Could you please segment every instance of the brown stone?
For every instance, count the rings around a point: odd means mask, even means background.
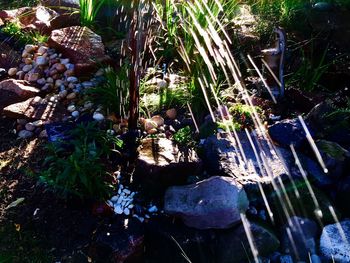
[[[13,104],[4,108],[3,113],[6,116],[12,118],[23,118],[30,119],[41,120],[45,123],[47,123],[61,120],[64,115],[66,111],[59,103],[53,102],[49,102],[45,99],[43,99],[37,96],[38,97],[31,98],[25,101]]]
[[[48,42],[50,46],[63,54],[63,56],[70,59],[71,63],[75,64],[75,73],[78,75],[85,75],[90,73],[95,70],[98,63],[103,63],[108,61],[111,59],[105,55],[105,48],[102,42],[102,38],[87,27],[74,26],[52,31],[51,35]]]
[[[30,86],[27,82],[18,80],[10,79],[9,80],[5,80],[1,82],[0,83],[0,111],[5,107],[14,103],[16,103],[25,100],[34,96],[38,94],[39,90],[35,88]]]

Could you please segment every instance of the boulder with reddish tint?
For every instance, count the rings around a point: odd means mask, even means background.
[[[48,42],[49,46],[56,49],[58,51],[64,55],[62,56],[69,58],[71,63],[75,63],[75,71],[77,75],[87,74],[92,72],[96,67],[98,63],[102,63],[107,61],[111,58],[105,55],[105,48],[102,42],[102,38],[87,27],[73,26],[74,27],[69,27],[52,31],[51,35]]]
[[[68,13],[72,13],[74,11],[78,11],[76,10],[80,8],[79,0],[42,0],[40,1],[41,5],[52,8],[53,9],[59,13],[62,14]]]
[[[61,120],[64,115],[66,111],[63,106],[56,102],[50,102],[46,99],[43,99],[37,96],[38,97],[31,98],[25,101],[10,105],[3,109],[3,114],[8,117],[12,118],[27,119],[32,119],[41,120],[45,123],[47,123]]]
[[[32,97],[36,96],[39,92],[39,90],[29,85],[29,83],[25,81],[10,79],[0,82],[0,111],[5,107],[14,103],[20,102]]]

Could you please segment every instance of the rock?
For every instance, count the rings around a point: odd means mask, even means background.
[[[144,232],[142,224],[135,218],[133,218],[126,220],[115,220],[108,224],[103,224],[102,227],[98,228],[96,232],[96,245],[97,257],[104,262],[144,262],[143,256],[144,252]]]
[[[42,86],[46,84],[46,79],[45,78],[41,78],[37,80],[37,83]]]
[[[266,173],[266,169],[269,169],[273,178],[284,176],[288,171],[294,174],[298,174],[294,159],[291,152],[279,147],[275,147],[276,151],[271,151],[269,144],[263,137],[260,137],[251,135],[255,148],[265,152],[269,157],[268,168],[266,168],[262,161],[257,159],[257,158],[247,136],[244,132],[238,132],[237,135],[239,139],[247,161],[247,163],[244,162],[239,146],[235,141],[231,140],[224,134],[212,135],[205,140],[203,147],[205,155],[201,156],[209,174],[216,175],[228,176],[236,178],[241,184],[246,185],[251,183],[256,184],[257,182],[264,183],[272,182],[270,176],[264,176]],[[261,163],[261,167],[259,166],[259,162]]]
[[[69,78],[68,76],[67,81],[73,83],[77,83],[78,82],[78,78],[73,76],[70,77]]]
[[[28,81],[31,82],[37,82],[37,80],[38,80],[40,76],[39,73],[29,73],[28,77]]]
[[[280,263],[294,263],[293,260],[293,258],[289,255],[282,255],[280,258]]]
[[[320,251],[323,256],[329,261],[333,261],[337,262],[342,263],[350,262],[350,245],[348,240],[350,240],[350,220],[349,220],[339,222],[340,225],[334,224],[327,225],[323,228],[320,240]],[[339,227],[342,229],[340,233]]]
[[[36,64],[40,66],[44,66],[48,64],[48,58],[43,56],[38,56],[36,59]]]
[[[38,120],[31,123],[36,127],[41,127],[43,125],[43,121],[42,120]]]
[[[65,97],[69,100],[71,100],[76,98],[77,96],[78,95],[74,92],[73,92],[69,94]]]
[[[40,2],[43,6],[50,7],[54,9],[58,12],[61,13],[70,13],[75,10],[80,8],[80,5],[79,0],[40,0]]]
[[[171,215],[176,215],[182,218],[182,219],[187,226],[199,229],[206,229],[211,228],[224,229],[240,222],[240,213],[245,212],[249,206],[249,201],[243,188],[237,184],[233,178],[215,176],[195,184],[184,186],[174,186],[167,189],[164,200],[164,211]]]
[[[45,46],[40,46],[37,51],[37,53],[41,54],[42,55],[46,53],[47,53],[47,52],[49,48]]]
[[[35,126],[32,122],[28,122],[25,126],[25,129],[28,131],[34,131],[36,127]]]
[[[67,108],[68,111],[70,112],[74,112],[76,109],[75,105],[69,105]]]
[[[324,173],[324,172],[319,163],[302,154],[299,153],[298,155],[302,164],[302,166],[306,171],[310,180],[317,186],[322,188],[326,188],[334,184],[334,180],[329,176],[329,172],[328,174]]]
[[[313,255],[316,251],[316,243],[315,239],[318,233],[318,228],[317,224],[313,221],[306,218],[295,217],[291,217],[283,228],[282,235],[282,242],[281,246],[282,248],[282,252],[288,254],[292,254],[297,261],[308,261],[309,257],[309,253]],[[288,231],[289,231],[292,238],[294,244],[291,243],[290,238]],[[293,246],[297,247],[295,252]]]
[[[45,129],[41,131],[39,135],[39,138],[48,138],[48,135],[46,129]]]
[[[202,163],[194,151],[190,151],[187,153],[179,151],[176,146],[174,146],[171,140],[163,138],[156,139],[148,138],[141,141],[141,147],[139,151],[139,155],[135,167],[134,180],[141,185],[147,194],[151,196],[163,196],[164,192],[169,186],[186,184],[189,177],[200,174],[202,170]],[[113,126],[117,133],[119,130],[119,125]],[[180,158],[181,154],[185,158]]]
[[[3,109],[3,114],[10,118],[24,118],[31,119],[42,120],[46,123],[61,120],[64,115],[65,111],[63,107],[59,103],[55,102],[50,102],[37,96],[38,97],[31,98],[25,101],[14,104],[8,106]]]
[[[25,58],[24,59],[24,63],[27,65],[29,65],[33,63],[33,62],[32,58],[27,58],[29,57]]]
[[[110,59],[105,55],[105,49],[100,36],[96,34],[87,27],[74,26],[72,27],[68,27],[52,31],[51,35],[48,42],[49,46],[54,48],[58,51],[62,53],[65,57],[69,58],[71,62],[75,64],[75,69],[77,76],[84,74],[88,74],[95,70],[97,63],[102,63]],[[85,58],[89,58],[88,60]]]
[[[37,46],[36,45],[28,44],[26,46],[25,44],[24,51],[28,53],[33,53],[37,48]]]
[[[335,196],[335,203],[338,208],[341,209],[342,214],[346,215],[348,218],[350,215],[350,205],[349,207],[350,199],[350,174],[344,178],[336,179]]]
[[[31,65],[25,65],[22,69],[22,71],[27,73],[28,72],[34,67]]]
[[[61,87],[59,86],[63,85],[64,81],[60,79],[57,79],[55,82],[55,87]]]
[[[27,139],[33,137],[33,132],[26,130],[22,130],[18,133],[18,137],[22,139]]]
[[[19,80],[9,79],[1,82],[0,83],[0,94],[1,92],[0,101],[0,110],[9,105],[28,99],[28,98],[33,97],[39,93],[39,90],[35,88],[30,86],[27,82]]]
[[[146,119],[144,122],[144,128],[147,133],[150,130],[158,127],[157,123],[149,119]]]
[[[93,119],[100,122],[101,120],[102,122],[105,118],[104,115],[98,112],[95,112],[93,115]]]
[[[56,70],[60,73],[64,73],[66,70],[66,66],[64,64],[58,63],[55,68],[56,68]]]
[[[305,140],[306,139],[306,135],[304,130],[299,120],[297,119],[288,119],[281,121],[277,122],[269,127],[268,131],[270,136],[274,142],[281,146],[288,148],[289,148],[291,143],[292,144],[296,147],[294,148],[299,148]]]
[[[155,117],[154,115],[151,119],[151,121],[152,121],[157,124],[157,127],[163,126],[164,124],[164,120],[161,116],[157,115]]]
[[[216,262],[225,263],[235,263],[248,262],[247,258],[253,258],[250,245],[249,244],[245,230],[242,224],[237,227],[230,229],[224,231],[218,235],[217,240],[217,255]],[[251,232],[254,243],[260,257],[269,255],[278,249],[279,245],[279,241],[275,234],[269,230],[255,222],[249,222],[249,228]]]
[[[17,68],[10,68],[8,71],[8,75],[11,77],[15,76],[18,71]]]
[[[80,114],[79,111],[74,111],[70,114],[75,118],[78,118]]]
[[[177,112],[175,108],[171,108],[173,109],[168,109],[166,112],[166,116],[170,119],[175,119],[177,115]]]
[[[11,74],[11,67],[8,72],[7,71],[3,68],[0,68],[0,81],[4,79],[7,75],[7,74],[10,75],[7,73],[10,72]],[[17,74],[17,70],[16,68],[16,72]]]
[[[333,142],[325,140],[320,140],[316,142],[316,144],[321,154],[323,161],[324,161],[327,168],[330,176],[334,178],[339,178],[344,175],[346,175],[344,173],[349,171],[348,167],[350,167],[348,164],[350,159],[350,155],[349,151],[348,151],[335,142]]]

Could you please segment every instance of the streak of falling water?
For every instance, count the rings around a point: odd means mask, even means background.
[[[328,207],[335,222],[338,230],[341,236],[343,241],[347,244],[349,243],[349,240],[347,240],[344,230],[339,222],[339,220],[337,216],[333,207],[333,206],[329,205],[331,206],[328,206]]]
[[[324,173],[328,173],[328,170],[318,149],[309,131],[309,130],[306,125],[302,117],[300,116],[298,116],[298,118],[301,123],[304,130],[306,134],[306,137],[311,147],[314,152],[319,163],[323,169]]]
[[[259,263],[258,255],[258,251],[254,243],[253,235],[252,234],[250,224],[245,215],[246,214],[241,213],[240,215],[241,219],[249,244],[250,247],[254,258],[255,263]]]

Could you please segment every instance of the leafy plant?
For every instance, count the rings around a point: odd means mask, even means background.
[[[102,161],[111,153],[112,147],[116,145],[120,141],[100,130],[99,130],[95,123],[89,123],[87,124],[79,124],[76,128],[69,132],[69,136],[71,136],[71,140],[67,142],[52,143],[47,146],[48,155],[45,159],[44,164],[48,169],[40,173],[40,178],[43,182],[52,187],[61,197],[66,198],[70,196],[76,196],[80,198],[92,198],[101,199],[107,197],[112,189],[112,177],[106,172],[106,168]]]
[[[10,22],[5,25],[6,26],[2,28],[2,31],[6,34],[10,35],[17,40],[22,44],[36,44],[43,43],[47,42],[47,41],[49,37],[46,35],[44,35],[39,32],[34,30],[32,31],[27,32],[23,32],[19,24],[19,23],[14,22]]]
[[[128,68],[128,64],[124,64],[124,65],[118,72],[112,68],[108,67],[104,69],[104,75],[105,81],[100,85],[87,90],[86,93],[91,101],[95,102],[96,104],[100,104],[104,106],[108,111],[116,113],[116,115],[121,117],[126,115],[128,108],[128,102],[129,94],[128,87],[129,89]]]
[[[194,142],[193,137],[191,129],[189,126],[186,126],[186,127],[179,129],[173,136],[174,141],[179,145],[181,146],[185,146],[190,148],[194,146],[195,144],[195,140]]]
[[[233,126],[236,130],[240,130],[246,128],[250,129],[250,128],[254,127],[253,115],[253,111],[256,110],[256,111],[259,116],[259,117],[263,119],[263,114],[262,116],[263,110],[256,106],[251,106],[239,103],[236,103],[235,105],[229,108],[229,111],[232,117],[233,125]]]

